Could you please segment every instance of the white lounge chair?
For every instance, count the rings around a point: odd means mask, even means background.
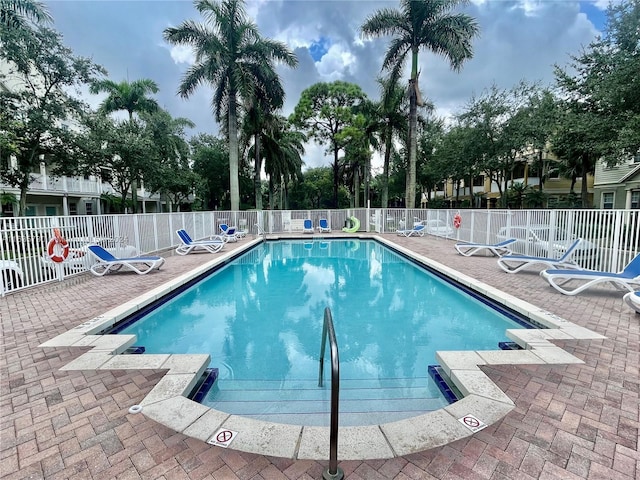
[[[595,285],[602,283],[610,283],[616,287],[622,288],[631,292],[640,287],[640,253],[620,272],[616,273],[587,270],[555,269],[544,270],[539,274],[554,288],[558,291],[566,295],[575,295]],[[583,282],[574,288],[570,289],[563,287],[570,282]]]
[[[331,232],[331,228],[329,226],[327,219],[323,218],[319,219],[319,224],[318,229],[320,233],[327,233]]]
[[[202,250],[211,253],[217,253],[224,247],[225,243],[224,239],[220,236],[216,235],[209,240],[193,241],[185,229],[180,229],[176,231],[181,243],[176,249],[176,253],[180,255],[186,255],[194,251]]]
[[[455,249],[463,256],[471,256],[481,252],[488,251],[495,256],[501,257],[504,255],[509,255],[513,252],[508,246],[516,242],[517,239],[511,238],[496,244],[473,243],[461,242],[454,245]]]
[[[312,221],[309,219],[305,219],[303,223],[303,233],[314,233],[314,230]]]
[[[158,269],[165,263],[165,258],[158,256],[145,256],[125,258],[118,258],[102,247],[98,245],[87,245],[88,252],[98,261],[90,267],[91,273],[97,276],[103,276],[110,272],[117,272],[123,268],[134,272],[138,274],[147,274],[153,270]]]
[[[413,229],[402,229],[396,230],[396,233],[400,236],[410,237],[411,236],[424,236],[425,232],[425,225],[421,224],[417,224],[415,225],[414,225]]]
[[[635,291],[633,292],[629,292],[625,294],[623,298],[626,303],[640,315],[640,291]]]
[[[515,273],[532,266],[537,265],[543,265],[550,269],[582,269],[571,257],[582,240],[577,238],[566,250],[564,254],[559,259],[521,255],[505,255],[499,258],[497,262],[501,269],[508,273]]]
[[[230,227],[226,224],[220,224],[219,227],[221,232],[220,236],[222,237],[225,242],[232,241],[236,242],[239,238],[236,227]]]

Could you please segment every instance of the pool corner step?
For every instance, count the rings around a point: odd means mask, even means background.
[[[196,402],[200,403],[207,394],[215,382],[218,377],[219,372],[219,368],[207,368],[203,373],[188,398]]]
[[[450,404],[455,402],[460,399],[458,395],[446,380],[442,373],[442,369],[440,365],[429,365],[428,370],[429,374],[436,383],[436,384],[443,395]]]

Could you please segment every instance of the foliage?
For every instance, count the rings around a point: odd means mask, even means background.
[[[290,196],[290,205],[292,209],[324,209],[333,208],[332,185],[333,187],[332,170],[330,167],[319,167],[306,170],[302,177],[292,185]],[[348,193],[346,189],[343,187],[339,189],[338,197],[339,201],[339,208],[345,208],[349,206]]]
[[[31,172],[38,169],[43,157],[50,164],[52,173],[62,173],[71,170],[78,149],[77,136],[69,126],[80,119],[86,111],[86,106],[68,93],[83,84],[93,81],[97,75],[105,71],[89,59],[75,56],[62,43],[60,34],[43,26],[31,31],[16,29],[4,32],[0,48],[0,57],[8,62],[9,72],[0,79],[8,78],[17,86],[15,91],[0,91],[0,110],[7,114],[2,116],[3,142],[16,158],[17,168],[11,168],[5,162],[0,167],[0,179],[10,185],[20,189],[20,201],[18,215],[24,215],[28,188],[33,179]]]
[[[155,157],[149,153],[154,149],[153,140],[148,134],[143,123],[135,119],[128,121],[114,120],[101,114],[93,114],[85,119],[86,131],[83,140],[83,154],[84,158],[83,167],[87,173],[101,176],[102,180],[110,184],[116,192],[120,194],[121,200],[117,204],[121,209],[127,205],[126,198],[134,185],[134,180],[143,175],[153,176],[157,174],[158,164]]]
[[[400,0],[400,10],[388,9],[381,9],[369,17],[361,27],[362,33],[368,37],[377,37],[387,35],[393,36],[383,62],[382,68],[389,71],[393,84],[399,78],[408,54],[411,58],[411,71],[409,83],[409,150],[406,187],[406,206],[411,209],[415,206],[416,186],[417,138],[417,107],[423,104],[418,85],[418,54],[421,49],[426,49],[446,58],[454,70],[458,71],[465,60],[472,57],[471,40],[480,32],[475,20],[465,14],[449,12],[464,1],[460,0]]]
[[[163,38],[172,44],[193,46],[196,54],[196,61],[186,72],[179,87],[179,94],[187,99],[201,83],[209,83],[214,89],[212,104],[216,120],[220,122],[226,117],[229,148],[229,177],[231,209],[238,210],[240,205],[239,175],[238,110],[239,97],[249,104],[258,91],[271,91],[281,82],[275,71],[275,63],[281,63],[293,67],[297,66],[297,58],[285,45],[279,42],[261,37],[255,24],[248,20],[242,0],[223,0],[218,3],[207,0],[196,0],[194,4],[199,13],[206,19],[202,25],[189,20],[179,26],[165,29]],[[280,86],[281,95],[273,96],[273,105],[282,106],[284,91]]]
[[[205,134],[200,134],[190,139],[189,143],[192,151],[193,171],[202,178],[202,182],[197,184],[196,197],[202,200],[202,205],[205,210],[230,209],[229,186],[229,176],[227,175],[229,158],[228,148],[224,140]]]
[[[148,97],[149,93],[157,93],[159,89],[157,85],[153,80],[147,79],[142,79],[131,82],[126,80],[119,83],[106,79],[101,79],[91,83],[90,88],[90,92],[95,94],[102,93],[107,93],[107,96],[101,104],[99,108],[99,112],[105,114],[109,114],[117,111],[124,110],[128,112],[129,120],[133,120],[133,114],[142,112],[149,113],[157,111],[159,107],[156,100]]]
[[[0,0],[0,33],[5,34],[2,29],[9,30],[29,30],[32,23],[41,24],[51,23],[52,19],[44,4],[38,1],[30,0]]]
[[[398,85],[397,81],[388,76],[377,78],[381,93],[381,100],[376,104],[377,114],[374,118],[379,122],[378,131],[381,137],[384,148],[383,173],[381,179],[381,192],[380,205],[384,208],[388,207],[389,189],[390,161],[392,153],[395,149],[394,142],[406,142],[408,131],[408,125],[407,120],[409,113],[409,109],[408,99],[403,88]]]
[[[338,205],[338,193],[340,173],[339,151],[344,149],[346,140],[343,132],[346,127],[353,126],[357,115],[355,108],[365,101],[366,96],[358,85],[341,81],[336,81],[331,83],[316,83],[302,92],[300,100],[289,119],[292,124],[307,134],[309,138],[326,147],[328,153],[333,154],[333,190],[334,206]]]
[[[149,158],[155,159],[155,165],[144,174],[145,183],[148,190],[152,192],[159,192],[167,196],[171,204],[179,206],[193,193],[201,179],[199,175],[192,171],[189,164],[190,150],[188,142],[184,138],[184,128],[196,126],[191,121],[185,118],[172,118],[168,112],[160,109],[152,113],[142,113],[141,117],[144,121],[146,126],[146,133],[152,141],[152,149],[149,153]]]

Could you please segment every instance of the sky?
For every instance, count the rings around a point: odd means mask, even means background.
[[[454,72],[444,58],[422,51],[419,58],[420,90],[436,107],[436,115],[447,118],[460,112],[473,96],[478,96],[495,84],[498,88],[509,89],[522,80],[552,85],[554,65],[567,66],[571,55],[576,55],[602,32],[605,24],[607,0],[472,0],[461,10],[475,18],[481,33],[473,42],[474,57],[464,63],[460,72]],[[185,20],[204,21],[190,0],[44,0],[54,19],[53,27],[63,35],[63,41],[76,55],[88,57],[107,69],[109,79],[118,82],[146,78],[154,80],[160,89],[154,98],[174,117],[187,117],[197,125],[188,135],[203,133],[218,134],[219,125],[214,120],[211,107],[212,89],[202,85],[186,100],[176,94],[182,77],[194,58],[189,48],[171,45],[163,40],[163,29],[179,26]],[[358,84],[372,100],[380,99],[377,82],[389,37],[365,41],[360,34],[360,26],[369,15],[382,8],[398,8],[398,1],[340,0],[247,0],[246,5],[247,14],[257,25],[262,36],[282,41],[296,54],[299,64],[296,69],[278,67],[286,92],[283,114],[287,116],[292,113],[304,89],[318,82],[346,81]],[[332,159],[321,146],[309,143],[304,158],[306,168],[329,165]],[[105,95],[90,95],[87,90],[83,99],[96,108]]]

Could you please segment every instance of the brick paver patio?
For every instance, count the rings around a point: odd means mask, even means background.
[[[80,348],[38,348],[39,344],[202,263],[201,254],[183,257],[169,256],[162,270],[145,276],[124,273],[100,278],[85,275],[62,283],[34,288],[0,298],[0,315],[2,326],[0,369],[0,476],[7,479],[284,479],[320,479],[329,462],[299,461],[243,453],[210,445],[167,429],[142,415],[128,414],[128,408],[140,401],[166,372],[162,371],[62,371],[58,369],[86,351]],[[446,446],[391,460],[345,461],[339,463],[349,480],[403,479],[640,479],[639,425],[640,421],[640,318],[622,302],[622,293],[601,286],[574,297],[565,297],[548,286],[535,272],[509,275],[499,270],[493,257],[459,257],[450,241],[430,237],[406,238],[388,236],[400,244],[608,337],[605,340],[556,342],[586,364],[562,366],[494,366],[481,368],[514,400],[517,407],[502,420],[469,437]]]

